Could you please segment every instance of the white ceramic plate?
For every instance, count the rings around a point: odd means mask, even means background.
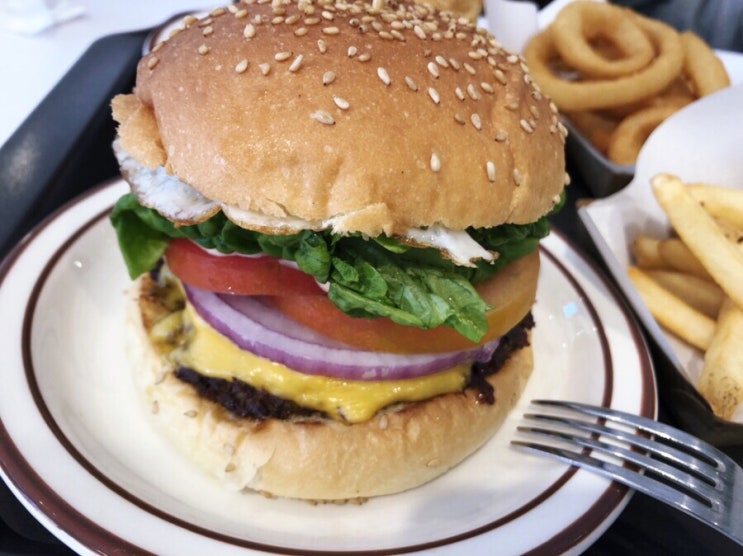
[[[533,338],[536,367],[521,403],[492,441],[456,469],[428,485],[406,493],[371,500],[362,505],[310,505],[303,502],[263,498],[257,494],[228,492],[169,448],[151,426],[149,410],[139,399],[128,371],[122,336],[128,280],[107,216],[110,206],[128,188],[120,180],[87,195],[45,222],[8,257],[0,269],[2,384],[0,391],[0,465],[4,480],[36,518],[79,553],[146,552],[160,554],[238,554],[262,552],[288,554],[388,554],[424,551],[440,554],[498,554],[580,552],[606,529],[628,501],[629,490],[590,474],[516,450],[509,443],[529,398],[561,398],[605,405],[651,417],[655,416],[655,384],[649,356],[635,324],[601,276],[558,234],[544,240],[542,274],[534,313],[537,323]]]

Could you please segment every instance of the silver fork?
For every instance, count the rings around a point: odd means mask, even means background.
[[[535,405],[554,409],[549,413],[526,413],[524,418],[540,426],[519,426],[517,430],[527,435],[535,435],[548,440],[549,444],[513,439],[512,445],[532,452],[548,455],[566,463],[593,471],[684,511],[743,545],[743,471],[733,460],[716,448],[697,438],[675,428],[649,419],[610,409],[573,402],[549,400],[533,400]]]

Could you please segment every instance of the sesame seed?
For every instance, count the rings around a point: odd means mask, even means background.
[[[325,10],[321,12],[321,15],[324,19],[333,21],[332,20],[334,19],[334,14],[326,10]]]
[[[155,56],[151,56],[149,60],[148,61],[147,66],[149,69],[153,69],[159,62],[159,58]]]
[[[393,38],[398,40],[402,42],[405,42],[405,36],[399,31],[393,28],[390,32]]]
[[[241,19],[247,16],[247,12],[248,13],[246,9],[243,9],[239,10],[234,13],[234,17],[238,19]]]
[[[439,55],[438,54],[435,58],[436,63],[440,65],[440,66],[444,68],[448,68],[449,67],[449,63],[443,56]]]
[[[198,20],[199,19],[192,15],[186,15],[183,20],[183,24],[187,27],[191,26],[192,25],[198,21]]]
[[[320,53],[324,54],[327,50],[327,46],[324,40],[322,39],[318,39],[317,44]]]
[[[518,169],[514,168],[513,173],[513,180],[516,186],[520,186],[522,182],[522,177],[520,172]]]
[[[405,81],[409,88],[414,91],[418,91],[419,90],[418,86],[414,80],[410,77],[406,75],[405,80]]]
[[[460,124],[464,125],[466,124],[466,120],[460,115],[461,114],[455,113],[454,116],[455,121]]]
[[[497,68],[494,72],[495,77],[497,81],[503,85],[507,84],[507,79],[503,71]]]
[[[391,84],[391,80],[389,75],[386,69],[382,67],[378,67],[377,70],[377,74],[380,79],[384,84],[388,86]]]
[[[464,101],[466,97],[460,87],[456,87],[455,90],[455,94],[460,100]]]
[[[199,46],[198,51],[199,54],[204,55],[208,53],[209,52],[209,48],[204,44],[203,44]]]
[[[330,27],[326,27],[322,29],[322,32],[327,35],[337,35],[339,32],[339,28],[334,26]]]
[[[243,33],[244,37],[249,39],[254,37],[256,33],[256,29],[252,23],[248,23],[245,27]]]
[[[289,25],[292,25],[297,22],[300,18],[301,17],[297,14],[293,14],[285,19],[285,23]]]
[[[301,55],[296,56],[294,60],[292,62],[287,71],[294,72],[298,71],[302,64],[303,60],[303,55],[299,54]]]
[[[317,121],[322,124],[329,125],[334,125],[335,121],[331,114],[323,110],[319,110],[312,113],[311,117]]]
[[[477,60],[481,59],[483,57],[481,53],[477,51],[469,51],[468,54],[468,56],[470,59]]]
[[[467,92],[471,99],[474,100],[478,100],[481,98],[480,95],[472,84],[471,83],[467,85]]]
[[[470,118],[473,125],[478,131],[482,129],[482,125],[480,116],[476,113],[473,113]]]
[[[235,71],[238,73],[242,73],[246,71],[248,67],[248,60],[246,59],[242,59],[235,67]]]
[[[440,104],[440,95],[434,88],[430,87],[427,90],[430,97],[432,101],[436,104]]]
[[[441,169],[441,161],[437,153],[433,152],[431,156],[430,161],[430,166],[431,170],[435,172],[439,172]]]
[[[306,27],[300,27],[296,29],[295,28],[294,34],[295,36],[300,37],[306,35],[308,31]]]
[[[163,41],[159,42],[152,48],[151,52],[154,53],[158,52],[161,49],[165,46],[165,42],[161,42]]]
[[[521,128],[528,133],[532,133],[534,132],[534,128],[529,122],[524,119],[521,119],[519,123]]]
[[[460,67],[461,67],[459,63],[459,62],[452,58],[449,58],[449,63],[452,68],[456,71],[459,71]]]
[[[427,38],[426,32],[424,31],[420,25],[416,25],[412,28],[417,37],[423,40]]]
[[[507,56],[506,61],[511,64],[515,64],[515,63],[519,62],[519,57],[515,54],[509,54],[511,55]]]
[[[215,8],[210,14],[211,16],[216,17],[223,15],[226,13],[226,9],[224,8]]]
[[[348,101],[342,98],[337,96],[333,96],[333,101],[337,107],[341,109],[342,110],[346,110],[348,109],[350,105]]]
[[[488,178],[490,182],[495,182],[496,174],[496,169],[494,163],[491,161],[487,161],[486,166],[486,170]]]
[[[355,46],[349,46],[347,51],[347,55],[348,57],[352,57],[356,55],[358,52],[358,48]]]
[[[264,75],[265,76],[269,74],[271,68],[269,64],[267,63],[261,63],[260,65],[259,63],[259,68],[263,76]]]
[[[214,31],[213,27],[212,26],[208,26],[204,28],[202,32],[203,36],[207,36],[211,35]]]
[[[335,81],[336,77],[335,73],[331,71],[328,71],[323,74],[322,81],[323,85],[327,86],[328,85]]]
[[[383,39],[388,40],[393,40],[394,38],[392,34],[386,31],[383,30],[378,32],[378,36]]]
[[[438,79],[440,76],[439,69],[437,65],[433,62],[429,62],[427,66],[427,68],[429,72],[434,78]]]
[[[317,17],[309,17],[304,20],[304,24],[310,26],[320,23],[321,19]]]
[[[279,62],[288,60],[292,55],[292,53],[287,51],[281,51],[283,52],[279,52],[274,55],[274,59]]]
[[[492,85],[486,82],[482,82],[480,85],[483,90],[487,93],[492,94],[494,94],[495,91]]]
[[[357,60],[361,62],[366,62],[370,60],[371,59],[371,55],[368,53],[363,53],[357,57]]]
[[[474,67],[469,64],[470,63],[465,62],[463,65],[465,69],[469,74],[474,75],[475,75],[476,71]]]
[[[507,140],[508,138],[508,133],[503,131],[501,131],[496,134],[494,138],[496,142],[503,142]]]
[[[200,21],[198,25],[200,27],[205,27],[212,24],[213,23],[213,19],[210,17]]]

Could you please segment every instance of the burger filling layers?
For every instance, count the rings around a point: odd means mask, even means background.
[[[527,330],[534,324],[529,314],[498,342],[498,346],[486,360],[478,362],[471,361],[415,378],[383,380],[349,380],[328,376],[306,374],[241,348],[206,322],[187,298],[179,280],[171,274],[166,266],[161,266],[143,278],[140,299],[140,307],[152,344],[169,362],[179,379],[195,387],[201,396],[220,404],[237,416],[257,419],[274,418],[329,418],[348,423],[358,423],[370,419],[379,411],[406,403],[427,400],[439,395],[462,391],[467,387],[477,388],[481,402],[494,403],[493,390],[485,379],[499,369],[513,352],[528,344]],[[365,353],[358,351],[359,358]]]

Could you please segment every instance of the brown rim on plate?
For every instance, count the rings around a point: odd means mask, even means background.
[[[31,355],[31,332],[39,296],[49,275],[62,255],[93,226],[109,215],[110,207],[82,223],[57,249],[35,281],[24,315],[21,347],[27,382],[37,408],[49,428],[66,451],[90,474],[109,490],[148,513],[191,532],[240,547],[274,553],[304,555],[331,554],[375,555],[408,553],[450,545],[485,534],[514,520],[538,506],[560,489],[577,471],[573,468],[569,469],[541,493],[517,509],[486,524],[451,536],[417,544],[382,549],[360,550],[308,550],[255,542],[230,536],[187,522],[144,501],[115,482],[83,456],[65,435],[47,406],[37,383]],[[16,446],[0,419],[0,465],[10,480],[32,505],[62,531],[86,547],[107,552],[122,550],[133,553],[146,553],[144,550],[119,537],[76,510],[38,475]],[[586,512],[549,540],[531,550],[528,554],[543,554],[561,552],[578,546],[586,537],[586,533],[597,530],[628,498],[628,489],[612,482]],[[558,231],[552,231],[561,238],[600,279],[623,314],[640,358],[642,381],[641,415],[655,417],[655,387],[649,353],[635,321],[614,288],[592,262]],[[604,364],[604,386],[602,404],[611,403],[613,391],[613,372],[610,347],[601,320],[589,297],[574,277],[552,252],[542,246],[541,251],[565,277],[585,306],[599,336]],[[65,206],[45,220],[15,249],[0,266],[0,286],[25,250],[51,222],[75,205],[104,189],[104,184]]]

